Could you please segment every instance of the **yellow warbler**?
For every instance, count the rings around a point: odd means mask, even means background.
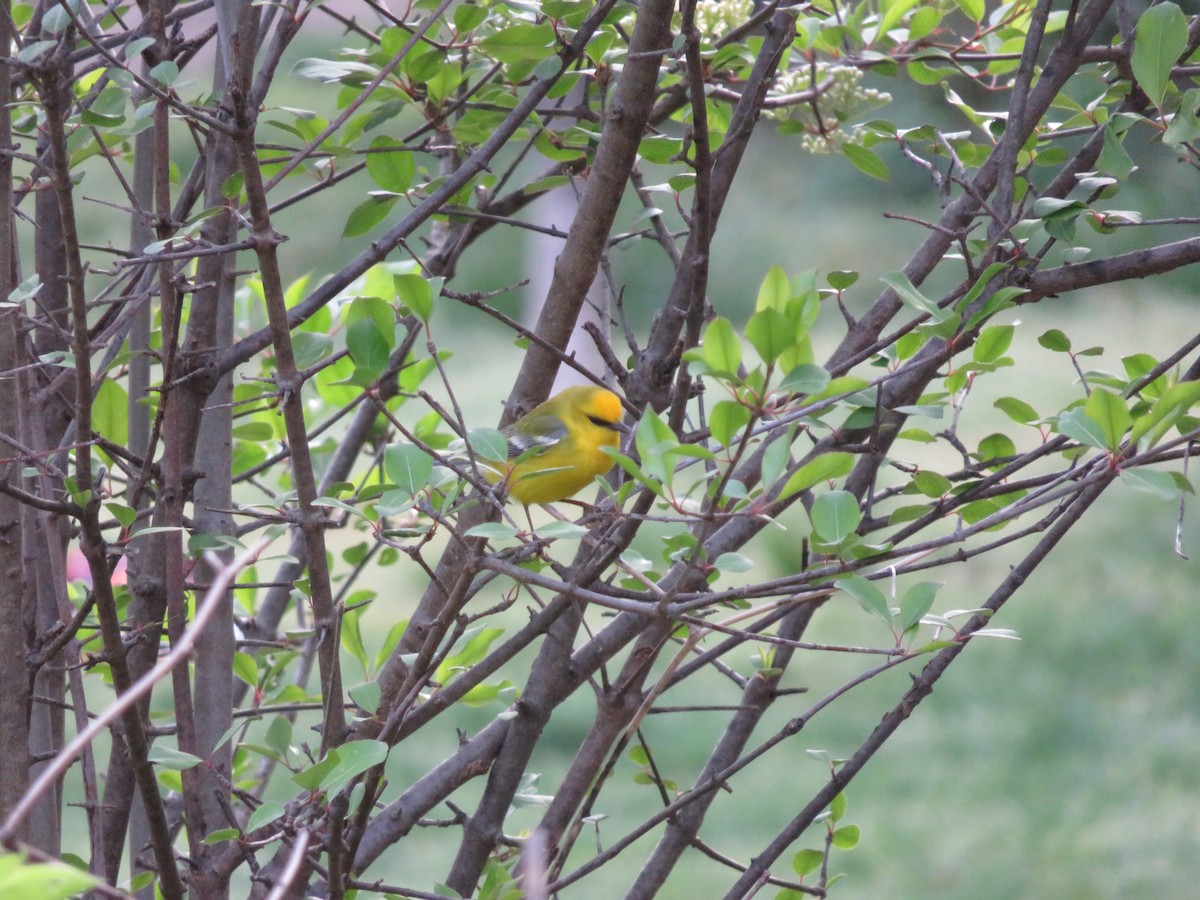
[[[602,448],[619,446],[619,433],[629,430],[620,422],[623,412],[620,398],[611,391],[595,386],[575,386],[564,389],[503,430],[508,443],[508,461],[485,473],[491,481],[505,480],[509,496],[525,506],[550,503],[569,498],[611,468],[614,461]]]

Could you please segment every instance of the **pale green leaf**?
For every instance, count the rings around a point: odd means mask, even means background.
[[[387,217],[398,198],[394,194],[371,195],[352,210],[345,224],[342,234],[342,238],[351,238],[363,235],[384,221]]]
[[[1118,395],[1103,388],[1097,388],[1092,391],[1084,407],[1087,417],[1098,425],[1104,438],[1104,448],[1110,451],[1117,450],[1125,433],[1133,423],[1124,400]]]
[[[433,459],[422,449],[410,443],[396,443],[384,448],[384,470],[389,480],[401,490],[412,496],[422,490],[429,482],[433,468]]]
[[[884,283],[891,287],[905,304],[921,312],[928,314],[934,322],[941,322],[951,315],[951,309],[940,309],[934,301],[926,297],[915,287],[903,272],[894,272],[883,275],[881,279]]]
[[[890,181],[890,173],[886,164],[877,154],[863,146],[846,142],[840,148],[845,157],[862,172],[876,179],[883,181]]]
[[[931,608],[941,584],[933,582],[921,582],[909,588],[904,594],[900,607],[900,618],[897,624],[898,629],[902,632],[917,624],[921,619]]]
[[[814,530],[821,539],[830,543],[838,543],[851,534],[860,522],[862,514],[857,499],[849,492],[838,490],[828,492],[817,497],[813,504],[810,514]]]
[[[189,769],[203,762],[199,757],[157,743],[147,751],[147,760],[166,769],[181,770]]]
[[[780,494],[780,499],[786,498],[823,482],[842,477],[850,472],[854,464],[854,456],[847,452],[838,451],[824,454],[800,467],[791,475]]]
[[[1164,95],[1170,82],[1172,68],[1188,46],[1188,20],[1179,7],[1170,1],[1150,6],[1141,16],[1136,26],[1135,43],[1131,62],[1134,75],[1143,91],[1155,105],[1161,107]]]
[[[117,381],[105,378],[93,397],[92,418],[92,426],[101,436],[118,445],[125,446],[128,441],[128,393]]]
[[[741,343],[730,322],[721,316],[708,323],[703,336],[702,349],[704,362],[715,372],[736,374],[741,363],[742,351]]]
[[[1087,446],[1093,447],[1097,449],[1108,449],[1104,430],[1084,412],[1083,408],[1075,408],[1060,415],[1057,420],[1057,428],[1060,433]]]
[[[722,400],[714,405],[709,417],[709,426],[714,438],[723,446],[729,447],[737,440],[742,430],[750,420],[750,411],[742,404],[734,400]]]
[[[836,581],[836,587],[846,592],[857,601],[864,610],[890,624],[892,620],[891,612],[886,598],[880,589],[863,577],[855,575]]]

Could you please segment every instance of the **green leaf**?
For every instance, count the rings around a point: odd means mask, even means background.
[[[945,409],[943,406],[935,404],[915,404],[913,405],[903,405],[894,407],[894,412],[900,413],[913,416],[924,416],[935,419],[940,419],[944,416]]]
[[[782,312],[773,308],[764,308],[754,313],[746,324],[745,334],[765,363],[772,364],[786,351],[795,344],[796,338],[788,319]]]
[[[966,325],[966,329],[969,330],[984,322],[1000,311],[1013,307],[1013,300],[1026,292],[1023,288],[1015,286],[1008,286],[996,290],[984,303],[982,307],[972,314]],[[968,305],[960,303],[956,305],[956,309],[962,310]]]
[[[790,449],[795,437],[796,426],[791,424],[783,435],[777,435],[771,438],[763,452],[760,470],[760,483],[771,490],[786,469],[790,456]]]
[[[434,679],[444,684],[452,679],[457,672],[465,670],[484,659],[491,644],[505,632],[503,628],[469,628],[454,646],[455,651],[439,665]]]
[[[861,832],[859,827],[855,825],[847,825],[835,830],[831,836],[831,842],[833,846],[843,850],[849,850],[854,848],[859,842],[861,836]]]
[[[635,431],[635,442],[645,473],[665,485],[671,482],[674,466],[667,460],[667,454],[679,448],[680,442],[665,421],[651,408],[647,408]]]
[[[1107,449],[1106,437],[1103,429],[1085,413],[1083,409],[1078,407],[1061,414],[1057,420],[1056,427],[1060,433],[1087,446],[1093,447],[1097,449]]]
[[[984,0],[954,0],[955,4],[968,16],[975,22],[980,22],[984,16],[985,10],[985,4]]]
[[[1126,374],[1131,381],[1139,379],[1154,369],[1158,364],[1158,360],[1149,353],[1136,353],[1122,357],[1121,361]]]
[[[648,162],[660,165],[665,165],[682,151],[682,139],[661,135],[649,135],[641,140],[638,146],[638,155]]]
[[[354,777],[385,761],[388,751],[387,744],[381,741],[362,740],[348,742],[339,746],[336,750],[330,751],[329,758],[334,760],[334,764],[325,771],[319,783],[320,789],[328,793],[333,793],[339,790]]]
[[[187,753],[155,743],[147,753],[147,761],[167,769],[183,771],[200,764],[204,761],[193,754]]]
[[[126,118],[122,115],[106,115],[90,109],[85,109],[80,115],[80,120],[82,124],[102,129],[110,128],[114,128],[124,124]]]
[[[931,609],[941,584],[932,582],[921,582],[909,588],[905,593],[900,606],[900,618],[897,624],[898,630],[902,632],[919,623],[920,619]]]
[[[829,808],[831,821],[836,822],[843,818],[845,814],[847,805],[847,800],[844,792],[840,792],[831,800]]]
[[[1115,451],[1119,449],[1123,436],[1133,423],[1124,400],[1118,395],[1103,388],[1097,388],[1092,391],[1084,407],[1085,414],[1099,426],[1104,439],[1104,449]]]
[[[384,335],[373,318],[365,317],[353,323],[346,331],[346,343],[350,356],[356,367],[355,382],[361,385],[368,384],[379,377],[387,363],[391,347],[390,339],[391,333]]]
[[[320,781],[333,770],[337,763],[339,758],[336,750],[330,750],[323,760],[314,763],[309,767],[293,775],[292,780],[306,791],[317,791],[320,787]]]
[[[166,60],[151,68],[148,73],[150,77],[154,79],[164,86],[168,87],[172,86],[178,77],[180,72],[178,65],[173,60]]]
[[[42,29],[49,34],[60,34],[72,23],[71,14],[77,13],[80,4],[78,0],[69,0],[64,4],[55,4],[45,10],[42,22]]]
[[[1142,468],[1121,470],[1121,482],[1139,491],[1151,494],[1167,501],[1173,501],[1178,499],[1180,495],[1180,489],[1171,473]]]
[[[494,522],[478,524],[464,532],[464,537],[482,537],[490,539],[505,539],[515,536],[517,529],[510,525]]]
[[[1079,213],[1087,210],[1087,206],[1082,201],[1052,197],[1040,197],[1035,201],[1033,209],[1035,215],[1043,219],[1056,215],[1060,215],[1064,213]]]
[[[478,684],[462,696],[461,702],[468,707],[475,708],[482,706],[498,698],[502,692],[509,691],[516,693],[516,688],[511,681],[506,680],[496,684]]]
[[[939,498],[943,496],[951,489],[952,485],[949,479],[939,473],[926,470],[920,470],[913,475],[913,483],[919,492],[930,498]]]
[[[980,334],[973,348],[973,359],[977,362],[991,363],[1001,358],[1011,345],[1015,329],[1013,325],[999,325],[985,328]]]
[[[785,271],[780,265],[772,265],[761,283],[756,298],[755,311],[771,308],[785,313],[792,295],[790,282]]]
[[[750,571],[754,568],[754,560],[742,554],[733,552],[724,552],[713,563],[714,567],[723,573],[742,573]]]
[[[780,499],[784,499],[820,483],[844,476],[852,470],[854,463],[854,456],[846,451],[825,453],[800,467],[788,480],[780,493]]]
[[[983,291],[991,281],[1007,267],[1002,263],[992,263],[979,276],[971,287],[954,306],[956,311],[963,312],[984,294]]]
[[[901,300],[907,305],[929,315],[934,322],[942,322],[953,313],[950,309],[940,309],[934,301],[926,297],[915,287],[903,272],[894,272],[883,275],[880,279],[895,291]]]
[[[246,825],[246,832],[251,833],[265,825],[283,816],[286,810],[282,803],[271,801],[265,801],[251,815]]]
[[[94,395],[92,409],[92,426],[103,437],[124,447],[128,440],[128,393],[117,381],[105,378]]]
[[[157,42],[153,37],[143,37],[132,41],[125,46],[123,50],[123,54],[126,60],[132,60]]]
[[[124,504],[110,501],[104,504],[105,510],[115,518],[123,528],[129,528],[136,520],[137,514],[137,510]]]
[[[1149,413],[1138,417],[1133,426],[1129,439],[1132,444],[1139,444],[1145,436],[1149,435],[1148,446],[1154,446],[1191,408],[1200,398],[1200,382],[1188,381],[1171,384],[1154,403]]]
[[[1069,352],[1072,345],[1070,340],[1063,332],[1058,329],[1050,329],[1039,336],[1038,343],[1045,348],[1057,352]]]
[[[398,194],[404,194],[411,186],[415,171],[415,164],[412,152],[403,149],[403,144],[388,136],[382,135],[375,138],[370,145],[371,152],[366,154],[366,168],[373,181],[383,190]]]
[[[729,320],[718,316],[710,322],[705,330],[701,347],[704,361],[713,372],[736,374],[740,366],[742,355],[741,344]]]
[[[555,33],[551,24],[510,24],[481,41],[481,47],[486,54],[501,62],[512,64],[526,63],[542,59],[550,53],[555,41]]]
[[[487,15],[487,7],[464,4],[454,8],[454,28],[460,32],[468,32],[479,26],[485,19]]]
[[[467,434],[467,441],[472,450],[478,458],[498,462],[502,462],[508,459],[508,444],[507,439],[503,433],[497,429],[484,427],[477,427],[469,430]]]
[[[86,866],[81,868],[64,861],[41,863],[31,862],[22,855],[5,852],[0,855],[0,895],[7,900],[67,900],[83,893],[101,882],[86,871]],[[52,6],[49,10],[60,9]]]
[[[849,288],[855,284],[859,277],[859,272],[848,270],[837,270],[830,272],[827,276],[827,283],[834,289],[838,291],[843,291]]]
[[[275,715],[271,720],[266,733],[265,740],[266,745],[277,753],[280,759],[287,759],[291,749],[293,730],[291,722],[284,715]]]
[[[1008,435],[1001,433],[993,433],[980,441],[977,455],[981,462],[986,462],[996,459],[1006,459],[1016,455],[1016,445]]]
[[[373,713],[378,707],[381,699],[381,689],[378,681],[370,681],[354,686],[347,691],[350,696],[359,707]]]
[[[228,200],[235,200],[239,198],[242,192],[244,185],[244,175],[240,172],[235,172],[223,181],[220,191],[222,196]]]
[[[905,13],[915,5],[919,0],[891,0],[891,2],[884,2],[880,4],[880,8],[883,12],[877,30],[879,35],[884,35],[894,26],[900,22]]]
[[[1162,142],[1178,152],[1184,144],[1200,139],[1200,88],[1191,88],[1181,97],[1178,108],[1171,120],[1170,124],[1162,136]]]
[[[305,331],[297,331],[292,334],[293,351],[297,368],[306,369],[314,365],[331,354],[334,346],[333,336]]]
[[[385,447],[383,463],[385,473],[390,481],[410,496],[414,496],[428,485],[433,469],[433,460],[424,450],[410,443],[399,442]]]
[[[42,40],[26,43],[16,55],[17,60],[24,63],[32,63],[47,50],[56,46],[58,42],[54,40]],[[51,15],[60,9],[59,7],[50,7],[43,18],[43,29]]]
[[[854,598],[865,611],[880,618],[890,625],[892,621],[891,612],[886,598],[880,589],[863,577],[855,575],[836,581],[835,586],[844,591]]]
[[[414,273],[393,275],[393,284],[396,296],[415,316],[423,322],[428,323],[433,310],[435,296],[433,286],[423,277]]]
[[[1188,19],[1175,3],[1166,2],[1152,6],[1141,15],[1136,26],[1135,43],[1131,61],[1134,75],[1140,86],[1156,107],[1162,107],[1163,97],[1170,82],[1171,70],[1187,47],[1188,39]]]
[[[932,7],[922,7],[915,12],[910,21],[908,36],[908,41],[915,42],[933,33],[942,22],[942,12]]]
[[[342,233],[342,238],[351,238],[363,235],[384,221],[387,217],[398,198],[391,194],[371,195],[356,207],[348,217]]]
[[[362,83],[377,75],[378,71],[375,67],[365,63],[345,60],[332,60],[316,58],[306,58],[300,60],[294,67],[293,72],[301,77],[310,78],[330,83],[342,81]],[[307,138],[303,131],[293,128],[295,134]]]
[[[258,666],[254,657],[242,651],[237,651],[234,655],[232,672],[235,676],[252,688],[258,687]]]
[[[824,861],[824,854],[820,851],[812,849],[802,849],[795,854],[792,859],[792,869],[802,878],[818,870]]]
[[[723,400],[715,404],[710,414],[709,421],[709,427],[715,439],[720,442],[722,446],[729,447],[735,442],[742,430],[750,420],[750,411],[740,403],[734,400]]]
[[[813,504],[810,514],[814,530],[819,537],[827,542],[835,544],[852,534],[861,520],[862,515],[857,499],[847,491],[837,490],[825,493],[817,497]]]
[[[571,522],[553,521],[537,528],[537,535],[542,538],[568,540],[580,540],[588,534],[588,528]]]
[[[348,610],[343,617],[342,625],[340,632],[342,649],[363,665],[365,671],[368,665],[367,652],[363,640],[360,620],[364,609],[360,607],[355,609]],[[368,594],[371,592],[358,592]]]
[[[1117,128],[1114,120],[1110,120],[1105,126],[1102,150],[1096,164],[1097,169],[1122,180],[1128,177],[1136,167],[1128,152],[1124,147],[1121,133]],[[1054,233],[1047,226],[1048,233]]]
[[[883,181],[890,181],[890,173],[886,164],[877,154],[863,146],[851,143],[845,143],[840,148],[842,152],[849,161],[862,172],[876,179]]]
[[[778,388],[779,392],[812,394],[822,391],[830,382],[830,374],[823,366],[812,364],[804,364],[791,369],[783,379]]]
[[[1035,409],[1025,401],[1012,397],[1001,397],[993,403],[994,407],[999,409],[1014,421],[1020,424],[1028,424],[1040,418]]]

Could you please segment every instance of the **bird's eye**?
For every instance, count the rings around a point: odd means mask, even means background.
[[[606,428],[613,430],[617,430],[612,422],[606,420],[596,416],[589,415],[588,418],[591,423],[599,427]]]

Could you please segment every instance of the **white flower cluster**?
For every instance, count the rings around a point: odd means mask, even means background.
[[[778,120],[790,120],[801,124],[807,133],[801,143],[811,152],[828,152],[841,143],[859,143],[862,127],[846,128],[847,120],[890,104],[892,97],[889,93],[861,86],[863,71],[852,66],[818,63],[815,69],[805,65],[787,70],[777,77],[768,99],[781,100],[811,89],[814,83],[818,85],[831,81],[816,100],[816,112],[810,99],[767,110],[766,114]]]
[[[717,37],[723,35],[744,23],[753,12],[753,0],[698,0],[695,11],[695,25],[703,37]]]

